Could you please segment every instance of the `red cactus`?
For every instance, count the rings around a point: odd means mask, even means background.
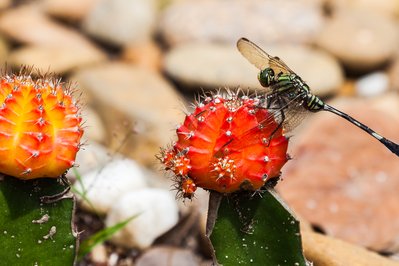
[[[196,188],[199,187],[224,193],[231,193],[241,189],[256,190],[262,187],[269,179],[279,177],[281,167],[287,162],[287,152],[288,140],[282,133],[282,129],[276,121],[274,115],[261,106],[259,98],[243,96],[239,98],[238,93],[231,93],[227,98],[217,95],[205,98],[203,102],[199,103],[192,114],[186,116],[184,123],[177,130],[178,140],[173,147],[162,152],[162,161],[165,165],[165,169],[173,171],[176,177],[178,186],[183,197],[191,198]]]

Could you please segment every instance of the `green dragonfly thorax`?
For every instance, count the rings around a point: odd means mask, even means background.
[[[309,87],[299,76],[294,73],[278,73],[277,76],[272,68],[266,68],[258,73],[258,78],[261,85],[265,87],[269,87],[272,89],[272,93],[278,96],[286,98],[286,102],[292,101],[301,102],[304,108],[310,111],[316,112],[324,108],[324,102],[318,97],[312,94]]]

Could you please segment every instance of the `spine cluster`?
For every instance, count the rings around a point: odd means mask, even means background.
[[[262,105],[262,101],[257,97],[241,96],[237,93],[228,91],[225,96],[219,94],[205,97],[195,107],[193,113],[187,115],[184,122],[176,131],[178,140],[171,147],[162,151],[161,158],[166,170],[174,172],[177,186],[183,197],[188,198],[192,197],[197,187],[224,193],[231,193],[243,189],[256,190],[263,186],[267,180],[279,176],[281,168],[287,160],[287,153],[288,140],[283,134],[282,127],[277,123],[274,114]]]
[[[29,179],[45,177],[58,177],[74,164],[75,157],[80,145],[80,140],[83,133],[78,105],[73,102],[70,91],[63,88],[63,83],[51,77],[34,80],[31,75],[21,75],[6,75],[0,78],[0,172],[23,179]]]

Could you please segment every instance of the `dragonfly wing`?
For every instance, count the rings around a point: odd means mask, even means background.
[[[285,134],[290,132],[298,126],[302,121],[309,113],[306,109],[301,106],[297,105],[296,107],[292,106],[288,108],[284,111],[283,129]],[[275,114],[277,120],[279,115],[281,114]]]
[[[263,50],[258,46],[249,40],[245,38],[240,38],[237,43],[237,47],[240,52],[248,61],[259,69],[263,70],[269,67],[274,70],[275,74],[284,73],[294,73],[279,57],[275,57],[270,55]]]
[[[283,93],[279,93],[278,84],[277,84],[271,88],[272,92],[266,96],[269,102],[267,106],[271,111],[277,122],[282,123],[285,134],[291,131],[298,126],[301,121],[306,117],[309,111],[304,108],[304,103],[303,94],[296,94],[295,97],[290,96],[293,90],[295,93],[295,88],[292,88],[292,90],[287,90]]]

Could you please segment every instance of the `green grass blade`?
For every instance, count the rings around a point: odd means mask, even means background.
[[[85,255],[89,253],[95,246],[104,242],[107,240],[114,234],[125,227],[128,223],[139,215],[140,214],[136,214],[129,218],[110,227],[105,228],[101,230],[92,236],[81,243],[78,254],[78,260],[82,259]]]
[[[78,170],[74,167],[72,170],[76,178],[76,180],[79,185],[78,187],[75,183],[75,185],[71,187],[72,192],[77,195],[80,196],[81,200],[86,201],[89,206],[93,212],[98,213],[94,205],[87,196],[88,189],[84,186],[82,179],[82,177]],[[78,188],[79,186],[79,190]]]
[[[257,194],[253,196],[241,194],[223,198],[218,211],[218,216],[210,238],[213,245],[218,263],[225,266],[236,265],[284,265],[307,266],[306,261],[303,255],[299,227],[299,223],[277,197],[273,190],[266,190],[261,196]]]
[[[2,265],[73,265],[76,255],[77,241],[72,226],[74,207],[75,202],[73,198],[67,198],[61,199],[53,203],[42,203],[39,197],[56,195],[66,188],[54,179],[44,179],[29,181],[24,181],[9,177],[5,177],[0,183],[0,256]]]

